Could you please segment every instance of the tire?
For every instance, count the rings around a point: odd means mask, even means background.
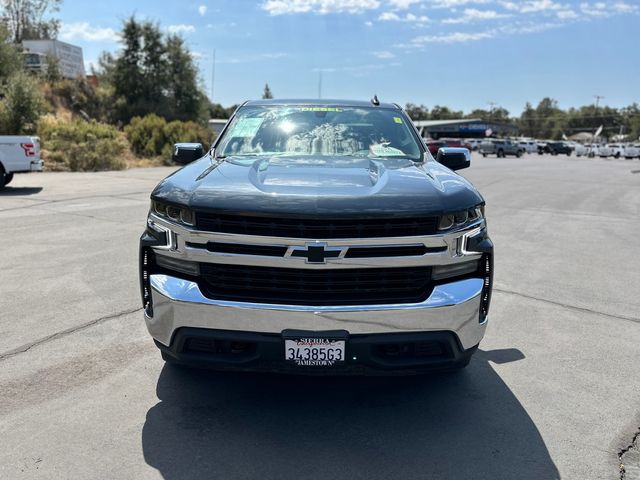
[[[500,158],[504,158],[505,156],[504,151],[502,150],[498,150],[497,153],[497,157]]]
[[[571,157],[572,153],[573,152],[568,152],[565,154],[569,157]]]
[[[4,174],[4,185],[8,185],[12,180],[14,176],[13,172],[8,174]]]
[[[487,156],[487,154],[486,153],[482,153],[482,155],[485,159]]]
[[[519,158],[522,156],[522,153],[519,149],[516,153],[516,157]]]

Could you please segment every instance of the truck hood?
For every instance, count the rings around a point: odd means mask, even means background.
[[[240,214],[275,214],[283,216],[304,216],[345,217],[434,215],[469,208],[483,202],[482,197],[468,181],[434,161],[419,164],[405,159],[374,160],[344,157],[329,158],[325,157],[229,157],[216,164],[208,155],[201,159],[179,170],[162,181],[152,193],[152,198],[190,207],[195,210],[202,210]]]

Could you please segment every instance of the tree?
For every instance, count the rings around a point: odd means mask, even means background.
[[[435,105],[431,111],[430,119],[435,120],[447,120],[458,119],[463,118],[464,115],[462,111],[457,111],[451,110],[445,106]]]
[[[262,99],[273,99],[273,95],[268,83],[266,83],[264,89],[262,97]]]
[[[12,75],[0,93],[2,100],[0,104],[0,131],[9,135],[16,135],[28,133],[32,133],[38,120],[44,109],[44,98],[40,90],[36,80],[25,72],[20,72]]]
[[[429,110],[426,106],[422,105],[416,105],[411,103],[407,103],[405,107],[405,111],[412,120],[416,121],[425,120],[429,120]]]
[[[5,81],[16,72],[23,70],[22,58],[19,49],[16,45],[7,42],[9,34],[5,28],[0,24],[0,83]]]
[[[19,44],[22,40],[55,38],[59,28],[59,22],[57,19],[49,18],[49,15],[59,10],[62,0],[0,0],[0,6],[2,10],[0,17],[1,22],[7,26],[13,42]]]
[[[51,55],[47,55],[47,68],[44,76],[47,82],[51,84],[61,80],[62,78],[59,61],[57,57]]]
[[[208,108],[208,114],[209,118],[214,119],[229,119],[233,112],[237,109],[238,105],[233,105],[229,107],[224,107],[220,104],[216,103],[209,103]]]
[[[169,106],[173,114],[173,118],[180,120],[190,120],[203,118],[205,111],[205,96],[198,85],[198,71],[190,53],[186,47],[183,39],[176,35],[171,35],[166,40],[167,70],[168,77],[167,82],[169,101]]]
[[[191,55],[181,38],[173,35],[164,38],[158,25],[150,22],[138,22],[133,16],[124,22],[121,37],[123,47],[117,56],[103,54],[99,60],[101,80],[111,83],[116,97],[116,118],[125,123],[135,116],[144,116],[152,112],[169,120],[180,119],[202,120],[206,107],[205,97],[198,83],[198,71]]]

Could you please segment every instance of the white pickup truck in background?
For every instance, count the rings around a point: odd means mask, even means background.
[[[40,143],[38,137],[24,136],[0,136],[0,189],[12,181],[14,173],[19,173],[37,171],[43,171],[43,162],[40,157]]]

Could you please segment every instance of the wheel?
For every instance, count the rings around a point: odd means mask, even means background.
[[[522,156],[522,151],[518,150],[516,153],[516,157],[519,158]]]
[[[8,173],[10,174],[4,174],[4,185],[8,185],[12,180],[14,175],[13,173]]]
[[[506,155],[504,155],[504,151],[502,150],[498,150],[497,155],[498,158],[502,158]]]
[[[619,157],[620,159],[620,152],[616,152],[614,156],[614,158],[618,159]]]
[[[483,152],[482,155],[482,156],[486,158],[487,156],[487,154]]]
[[[572,155],[572,151],[571,153],[570,151],[565,154],[569,157]]]

